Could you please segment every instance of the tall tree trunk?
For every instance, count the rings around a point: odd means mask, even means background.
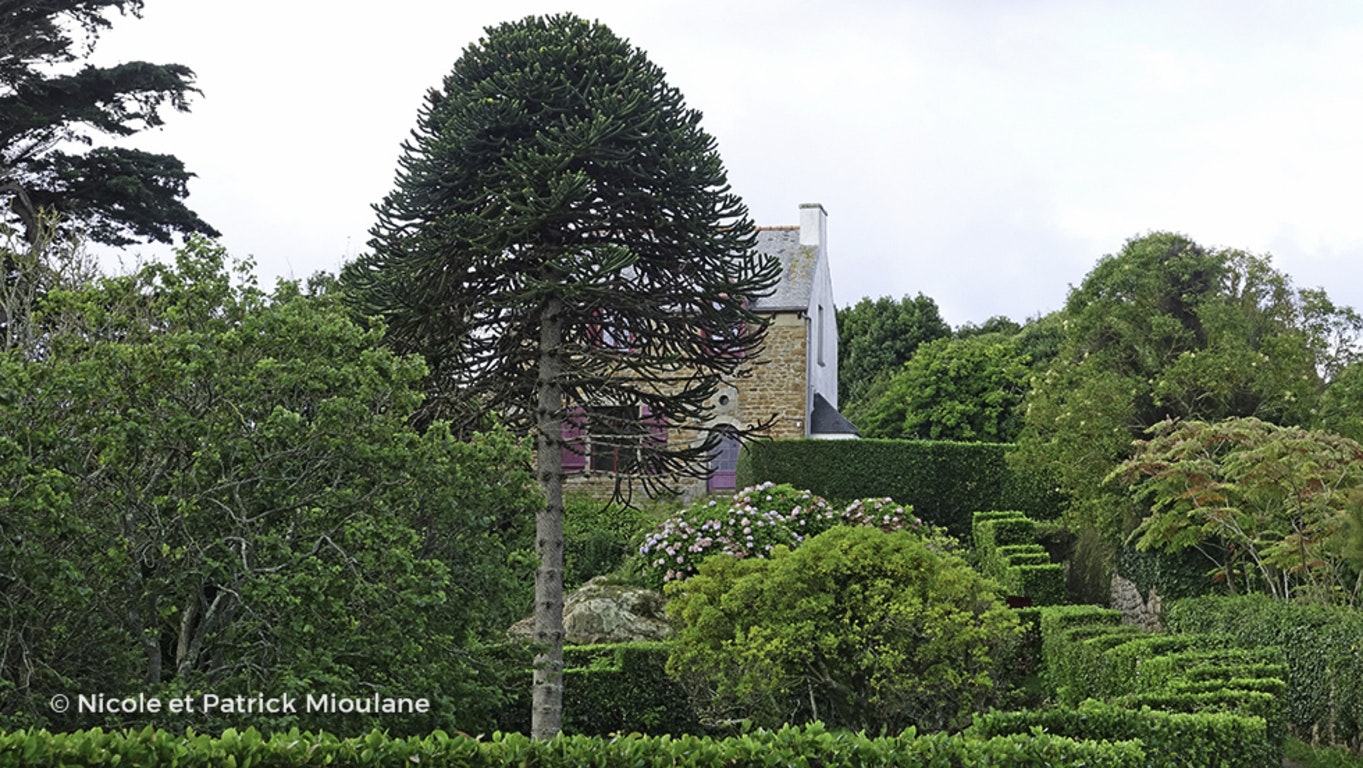
[[[536,467],[538,481],[545,493],[546,504],[536,515],[536,549],[539,559],[535,585],[534,638],[540,648],[535,659],[533,679],[531,737],[540,740],[552,738],[560,732],[562,720],[563,640],[563,488],[562,455],[563,393],[561,383],[562,301],[555,298],[548,300],[541,311],[539,356],[536,386],[537,394]]]

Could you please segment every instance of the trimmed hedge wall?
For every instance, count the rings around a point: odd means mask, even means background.
[[[1191,632],[1216,632],[1228,634],[1236,645],[1245,649],[1279,648],[1287,664],[1286,719],[1293,734],[1306,741],[1320,741],[1358,751],[1363,750],[1363,612],[1347,607],[1278,602],[1262,594],[1236,597],[1200,597],[1166,603],[1166,625],[1172,630]]]
[[[1041,609],[1041,626],[1045,676],[1062,708],[1085,707],[1084,702],[1100,701],[1128,712],[1149,708],[1167,713],[1180,712],[1202,716],[1220,713],[1260,721],[1259,735],[1237,748],[1255,757],[1248,763],[1227,759],[1239,752],[1226,752],[1218,760],[1195,760],[1187,764],[1280,765],[1285,731],[1284,703],[1285,683],[1282,676],[1286,669],[1281,655],[1263,651],[1250,653],[1232,647],[1234,639],[1226,634],[1187,634],[1149,633],[1129,625],[1118,624],[1120,613],[1091,606],[1067,606]]]
[[[701,728],[683,689],[665,673],[669,646],[660,641],[564,647],[564,733],[592,736],[606,736],[617,733],[666,734],[698,733]],[[499,727],[507,731],[530,732],[530,676],[528,672],[515,698],[503,711]]]
[[[1281,752],[1273,750],[1263,718],[1213,712],[1194,714],[1153,710],[1148,707],[1133,709],[1090,701],[1076,709],[1055,709],[1018,712],[992,712],[977,716],[969,732],[984,737],[1029,733],[1038,728],[1050,734],[1086,741],[1120,741],[1138,738],[1152,756],[1159,755],[1149,765],[1194,768],[1217,766],[1225,768],[1263,768],[1281,765]]]
[[[972,534],[976,554],[982,571],[1000,582],[1010,595],[1026,597],[1035,605],[1059,605],[1065,602],[1066,595],[1064,565],[1053,563],[1047,550],[1036,542],[1037,524],[1020,511],[978,511],[973,514]]]
[[[1059,513],[1062,500],[1045,479],[1035,475],[1019,475],[1010,470],[1005,459],[1012,446],[1003,444],[889,440],[765,440],[748,443],[740,456],[738,474],[739,488],[767,481],[789,483],[835,502],[845,502],[860,498],[889,497],[902,504],[912,505],[916,515],[926,522],[946,528],[962,539],[970,535],[971,513],[982,510],[1017,509],[1034,519],[1054,519]]]
[[[1010,765],[1060,766],[1079,765],[1107,768],[1184,765],[1146,751],[1138,741],[1079,741],[1044,733],[1024,733],[984,738],[946,734],[916,735],[911,729],[900,736],[873,738],[849,732],[828,732],[818,725],[752,733],[725,739],[691,736],[632,736],[608,739],[566,735],[538,743],[521,734],[495,734],[487,740],[438,733],[422,738],[392,739],[379,732],[343,740],[327,734],[285,733],[266,739],[252,729],[242,733],[227,731],[219,738],[200,735],[174,735],[149,728],[140,732],[106,733],[97,730],[64,734],[22,731],[0,735],[0,766],[19,765],[110,766],[176,765],[182,768],[261,765],[280,766],[330,765],[352,767],[447,765],[487,768],[609,766],[636,768],[728,768],[735,766],[820,766],[827,768],[874,766],[951,766],[958,768]]]
[[[611,652],[608,662],[585,667],[565,669],[565,732],[602,736],[615,733],[667,734],[696,733],[700,725],[682,688],[665,673],[669,646],[660,642],[638,642],[597,647]]]

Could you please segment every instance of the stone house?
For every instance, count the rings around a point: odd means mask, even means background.
[[[747,378],[722,385],[714,397],[711,427],[740,429],[769,422],[761,437],[841,439],[857,437],[856,428],[838,413],[838,338],[827,245],[827,214],[819,203],[801,205],[798,226],[758,227],[757,249],[780,260],[783,274],[773,293],[756,301],[751,308],[771,319],[762,353]],[[576,433],[569,426],[564,438],[586,445],[583,452],[565,451],[566,487],[605,490],[614,486],[615,478],[606,465],[593,460],[589,438]],[[733,489],[740,445],[737,439],[725,439],[711,462],[709,477],[682,487],[684,495]],[[668,441],[693,439],[684,430],[672,430],[655,438]]]

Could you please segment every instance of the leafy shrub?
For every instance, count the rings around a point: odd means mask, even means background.
[[[859,499],[839,510],[820,497],[784,484],[766,483],[738,491],[726,504],[714,499],[702,500],[662,524],[644,540],[639,552],[649,568],[660,574],[664,582],[687,578],[695,573],[700,562],[712,554],[723,553],[737,558],[766,557],[778,546],[793,548],[836,525],[864,525],[887,531],[909,529],[929,537],[939,546],[951,546],[955,544],[911,515],[913,510],[890,499]]]
[[[486,739],[438,732],[425,737],[391,738],[377,730],[359,738],[340,739],[327,733],[287,732],[266,739],[253,729],[225,732],[219,737],[192,734],[176,735],[149,728],[139,732],[108,733],[97,730],[56,734],[24,730],[0,735],[0,764],[87,766],[126,765],[178,765],[184,767],[238,765],[302,766],[307,765],[369,766],[426,765],[563,768],[588,765],[652,768],[720,768],[739,765],[814,765],[837,768],[873,765],[926,765],[965,768],[1006,765],[1083,765],[1098,768],[1132,768],[1173,763],[1158,762],[1136,741],[1103,742],[1079,741],[1046,734],[1015,734],[984,739],[940,734],[920,736],[911,730],[897,736],[874,738],[852,732],[831,732],[815,726],[758,731],[731,738],[629,736],[611,739],[571,736],[536,742],[519,733],[496,733]]]
[[[668,669],[686,685],[705,720],[720,723],[747,718],[760,725],[820,720],[837,727],[902,729],[909,724],[936,730],[960,725],[969,714],[994,700],[999,664],[1010,658],[1020,631],[1016,616],[996,599],[994,586],[958,557],[906,531],[888,533],[865,527],[837,527],[813,538],[794,551],[778,546],[769,559],[712,558],[703,563],[697,576],[669,585],[669,615],[679,627]]]
[[[592,578],[612,572],[635,552],[635,539],[656,525],[654,514],[647,510],[615,503],[608,503],[582,493],[567,493],[564,500],[564,582],[566,589],[578,586]]]

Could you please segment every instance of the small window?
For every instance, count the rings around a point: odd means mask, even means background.
[[[565,448],[564,472],[579,471],[588,468],[594,472],[623,474],[657,473],[661,465],[656,456],[656,451],[667,444],[667,422],[660,416],[651,414],[647,406],[611,406],[595,408],[581,412],[581,416],[571,421],[573,442]],[[577,452],[571,450],[575,445]]]
[[[823,305],[819,305],[817,309],[817,359],[818,365],[825,366],[825,311]]]

